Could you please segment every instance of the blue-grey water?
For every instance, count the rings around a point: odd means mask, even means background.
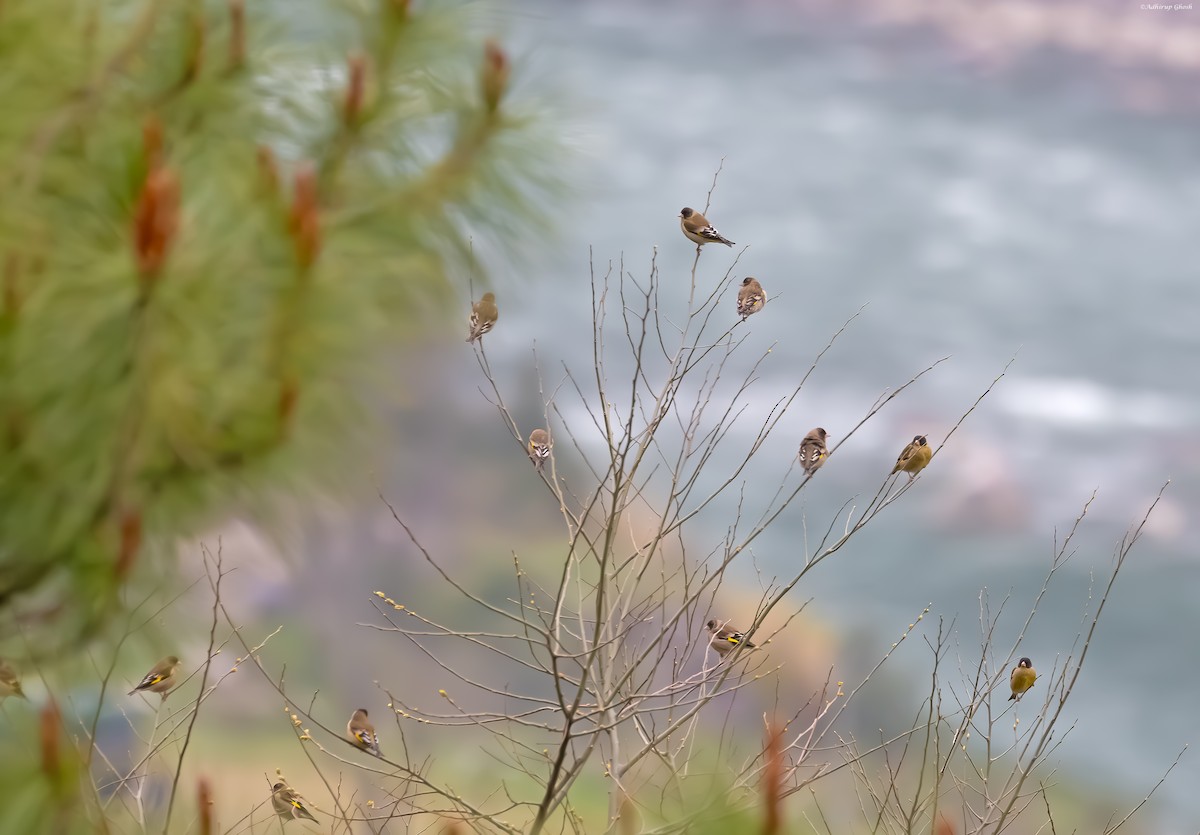
[[[627,269],[643,277],[654,246],[665,283],[684,293],[694,250],[680,235],[676,216],[682,205],[702,206],[719,160],[726,159],[708,219],[747,250],[735,273],[758,275],[773,299],[749,324],[748,353],[776,345],[750,396],[759,415],[803,373],[837,327],[864,304],[864,311],[820,366],[769,448],[782,462],[770,481],[747,486],[752,499],[769,497],[804,431],[820,423],[837,440],[882,394],[943,355],[951,358],[852,438],[805,491],[805,502],[754,545],[759,564],[782,575],[799,551],[801,513],[822,521],[848,497],[874,488],[905,441],[920,430],[937,442],[1013,356],[1017,361],[903,502],[795,592],[873,655],[886,647],[925,605],[957,622],[964,658],[972,657],[981,588],[1024,614],[1049,564],[1056,530],[1061,537],[1093,490],[1099,491],[1069,567],[1064,569],[1020,650],[1046,668],[1065,657],[1097,595],[1088,596],[1089,579],[1104,580],[1119,535],[1142,514],[1167,478],[1173,481],[1114,591],[1067,714],[1076,726],[1055,757],[1069,772],[1137,799],[1149,789],[1185,744],[1199,741],[1200,666],[1196,662],[1200,464],[1200,117],[1193,113],[1148,115],[1124,109],[1085,62],[1054,54],[1002,73],[983,73],[920,32],[881,33],[803,18],[782,4],[528,2],[513,5],[512,30],[526,61],[570,113],[562,139],[578,156],[565,175],[577,192],[563,234],[529,257],[538,277],[497,276],[503,322],[488,350],[502,378],[527,381],[530,345],[585,372],[590,364],[588,246],[601,265],[624,257]],[[1200,823],[1200,758],[1188,753],[1149,808],[1168,832],[1194,832]],[[715,286],[738,251],[707,247],[701,262],[701,284]],[[729,518],[712,513],[690,533],[702,553],[722,536]],[[927,660],[915,649],[905,662],[922,671]],[[913,705],[926,684],[918,675],[911,681]]]

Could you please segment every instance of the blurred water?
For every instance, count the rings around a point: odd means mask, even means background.
[[[784,468],[804,430],[820,423],[837,439],[880,395],[941,356],[952,358],[843,447],[806,493],[805,511],[820,519],[855,492],[872,491],[905,441],[920,430],[937,442],[1012,356],[1018,361],[904,502],[797,593],[825,617],[887,645],[926,603],[959,621],[965,654],[969,655],[981,586],[1025,612],[1048,564],[1055,530],[1066,530],[1093,489],[1100,491],[1074,557],[1021,649],[1043,667],[1069,652],[1086,610],[1089,575],[1107,570],[1116,537],[1142,513],[1167,477],[1174,482],[1107,609],[1069,714],[1079,722],[1059,756],[1070,769],[1140,798],[1185,743],[1197,741],[1200,668],[1195,662],[1198,501],[1200,497],[1200,238],[1200,169],[1195,116],[1141,116],[1122,110],[1083,63],[1048,55],[1032,68],[986,77],[917,32],[887,35],[803,19],[782,7],[739,4],[556,3],[525,0],[515,5],[515,33],[535,75],[549,73],[574,115],[564,140],[589,160],[584,173],[569,172],[582,195],[569,216],[567,236],[531,258],[547,291],[529,295],[525,277],[500,277],[502,321],[490,351],[502,369],[528,366],[528,343],[580,370],[589,367],[587,247],[643,276],[655,245],[666,285],[684,286],[694,251],[677,230],[679,207],[702,205],[720,158],[727,157],[709,217],[721,232],[749,248],[735,275],[758,275],[773,300],[751,322],[750,353],[778,344],[754,391],[763,409],[797,380],[836,328],[865,303],[867,308],[818,370],[773,447]],[[1192,756],[1173,774],[1152,807],[1171,831],[1195,831],[1200,815],[1200,759]],[[759,563],[784,571],[802,535],[798,510],[754,546]],[[707,287],[718,281],[737,252],[707,248],[700,269]],[[720,538],[728,519],[713,513],[692,532]],[[768,496],[778,480],[748,489]]]

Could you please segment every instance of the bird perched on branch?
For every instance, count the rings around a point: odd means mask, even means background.
[[[747,276],[743,281],[737,296],[737,311],[744,321],[751,315],[763,309],[766,299],[765,293],[759,281],[753,277]]]
[[[805,473],[811,475],[824,464],[828,454],[826,442],[827,434],[823,428],[818,427],[809,431],[802,440],[799,450],[799,459]]]
[[[495,294],[487,291],[480,301],[473,303],[471,313],[469,317],[469,332],[466,342],[473,343],[492,329],[498,317],[498,311],[495,301]]]
[[[755,644],[747,640],[743,632],[728,627],[728,623],[712,619],[705,624],[711,634],[710,645],[722,659],[739,646],[744,646],[748,648],[755,648]]]
[[[923,469],[930,463],[933,452],[928,443],[925,435],[917,435],[901,452],[892,471],[892,474],[902,471],[909,474],[910,482]]]
[[[528,443],[528,453],[536,469],[540,472],[544,464],[549,458],[552,446],[548,432],[544,429],[538,428],[531,432]]]
[[[289,787],[283,782],[276,782],[272,788],[272,805],[279,817],[285,821],[291,820],[304,819],[316,822],[316,818],[306,809],[304,799],[293,789]]]
[[[1008,700],[1017,700],[1034,685],[1037,678],[1037,674],[1029,657],[1022,657],[1012,671],[1010,675],[1010,684],[1011,694]]]
[[[170,691],[176,684],[176,674],[180,665],[180,659],[172,655],[164,658],[155,665],[127,695],[132,695],[138,691],[159,693],[164,701]]]
[[[682,231],[688,239],[697,244],[697,249],[706,243],[717,242],[732,247],[734,242],[722,236],[707,220],[702,214],[689,207],[684,207],[680,214]]]
[[[368,713],[366,709],[361,708],[354,711],[347,725],[347,733],[352,742],[358,747],[373,754],[378,757],[382,756],[378,735],[368,719]]]
[[[23,692],[19,677],[14,669],[4,660],[0,658],[0,700],[13,695],[26,699],[29,699]]]

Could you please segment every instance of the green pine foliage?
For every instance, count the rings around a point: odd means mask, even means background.
[[[352,444],[364,394],[382,379],[384,348],[402,342],[433,311],[458,314],[473,265],[469,236],[504,246],[542,224],[535,208],[546,194],[544,120],[509,97],[511,62],[499,45],[473,37],[469,8],[411,8],[406,0],[247,2],[240,0],[0,0],[0,517],[0,638],[35,623],[49,623],[62,643],[104,621],[120,589],[141,571],[160,577],[174,544],[254,494],[315,484],[325,462]]]

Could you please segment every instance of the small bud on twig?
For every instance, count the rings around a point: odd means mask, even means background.
[[[120,540],[117,561],[113,571],[118,579],[124,578],[132,567],[140,550],[143,532],[141,513],[137,510],[127,510],[122,515],[119,522],[119,530]]]
[[[242,68],[245,64],[246,54],[245,10],[243,0],[229,0],[230,24],[230,38],[229,71],[233,72]]]
[[[260,181],[266,193],[271,196],[277,195],[279,190],[279,176],[278,167],[274,153],[267,145],[258,145],[256,153],[257,164],[259,171]]]
[[[282,382],[278,403],[277,411],[281,426],[281,433],[286,434],[289,428],[296,406],[299,392],[298,385],[294,379],[289,376]]]
[[[60,781],[61,773],[61,766],[59,746],[59,735],[60,715],[55,701],[51,698],[42,709],[39,716],[39,737],[41,752],[42,770],[51,784],[57,787]]]
[[[192,83],[200,73],[203,62],[206,32],[203,16],[198,12],[193,12],[189,18],[191,37],[188,53],[183,74],[177,86],[183,88]]]
[[[622,835],[636,835],[637,829],[636,810],[629,797],[622,792],[619,810],[618,818]]]
[[[774,835],[782,830],[782,791],[784,780],[784,769],[782,743],[783,731],[775,727],[773,723],[768,723],[764,756],[764,765],[762,779],[762,792],[766,809],[762,831],[763,835]]]
[[[135,255],[144,291],[149,288],[160,272],[177,231],[180,192],[178,179],[171,169],[164,167],[154,167],[148,174],[139,197],[135,213],[134,232]]]
[[[485,44],[485,53],[482,77],[482,89],[485,105],[489,113],[494,113],[497,109],[507,87],[510,73],[510,64],[506,54],[495,40],[489,39]]]
[[[350,56],[348,62],[348,80],[343,109],[343,120],[347,127],[353,127],[358,120],[362,107],[364,95],[366,66],[363,54],[356,53]]]
[[[19,312],[21,304],[20,283],[20,262],[18,256],[15,252],[9,252],[5,259],[3,274],[3,316],[15,318]]]
[[[316,171],[307,163],[298,169],[295,176],[293,198],[288,221],[288,227],[293,239],[297,259],[302,269],[307,270],[315,260],[320,248],[320,226],[317,199]]]
[[[211,786],[206,778],[200,778],[198,782],[199,831],[201,835],[211,835],[213,830],[212,809],[213,802]]]

